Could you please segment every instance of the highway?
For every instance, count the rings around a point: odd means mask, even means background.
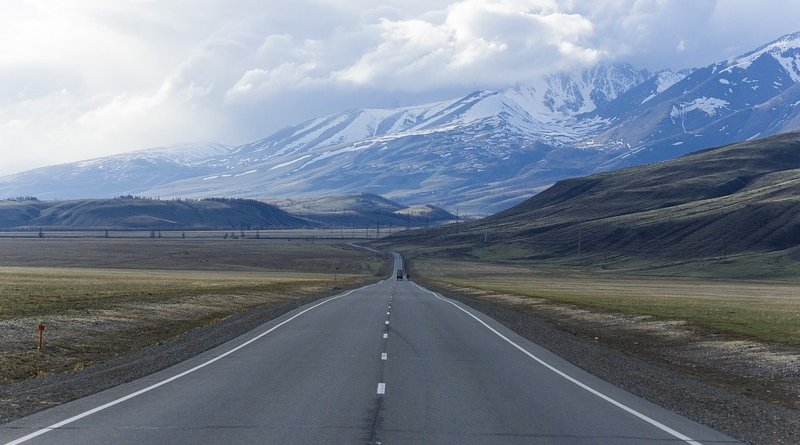
[[[388,280],[310,304],[278,318],[245,335],[156,374],[0,426],[0,443],[11,444],[527,444],[703,444],[740,443],[731,438],[640,399],[577,368],[484,315],[407,281],[396,281],[394,272]],[[402,268],[402,259],[395,254],[395,269]]]

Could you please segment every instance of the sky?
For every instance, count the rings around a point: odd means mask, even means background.
[[[286,3],[255,0],[19,0],[0,3],[0,175],[48,165],[185,142],[245,143],[265,137],[279,129],[325,114],[361,107],[393,107],[441,100],[485,88],[497,89],[535,80],[550,73],[604,63],[624,62],[652,70],[703,66],[739,55],[786,34],[800,30],[800,2],[793,0],[408,0],[295,0]]]

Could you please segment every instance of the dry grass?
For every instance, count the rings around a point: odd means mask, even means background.
[[[314,288],[333,285],[333,277],[327,274],[276,272],[225,272],[102,269],[9,267],[0,267],[0,320],[29,316],[43,317],[73,311],[110,309],[135,302],[163,304],[210,295],[228,295],[247,296],[286,293],[290,294],[301,288]],[[354,282],[355,276],[343,276],[340,281],[344,284]]]
[[[0,240],[0,384],[67,370],[76,370],[180,335],[188,330],[255,307],[278,304],[373,280],[383,266],[383,260],[367,252],[325,242],[310,243],[270,240],[239,240],[235,242],[146,240],[27,240]],[[46,325],[46,348],[37,352],[37,326],[41,321]],[[339,267],[335,283],[333,272]]]
[[[693,278],[676,278],[614,275],[599,273],[588,274],[561,270],[443,260],[424,260],[415,264],[415,271],[419,271],[428,279],[436,283],[502,294],[509,294],[609,312],[652,316],[666,320],[679,320],[699,328],[723,333],[736,337],[753,339],[781,345],[800,346],[800,294],[796,285],[780,283],[730,281]]]
[[[336,241],[322,241],[312,242],[295,238],[273,239],[198,239],[164,238],[160,239],[140,238],[0,238],[0,266],[69,267],[112,269],[242,271],[275,271],[332,273],[337,265],[343,273],[373,274],[381,264],[380,260],[358,249],[354,249]]]

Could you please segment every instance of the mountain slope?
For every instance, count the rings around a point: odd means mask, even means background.
[[[63,199],[109,197],[136,193],[153,187],[217,170],[219,162],[230,154],[231,147],[219,144],[210,144],[180,144],[167,147],[160,147],[84,161],[41,168],[0,178],[0,197],[35,196],[41,199]]]
[[[695,70],[654,97],[644,102],[618,124],[608,128],[594,139],[594,143],[606,146],[624,147],[620,153],[601,166],[605,168],[623,166],[668,159],[700,149],[782,132],[800,129],[800,32],[783,37],[756,50],[729,61],[725,61]]]
[[[794,249],[800,246],[800,131],[698,152],[675,160],[561,181],[552,187],[519,205],[480,221],[397,236],[396,242],[453,248],[455,254],[483,256],[507,260],[527,260],[553,258],[565,258],[598,264],[612,263],[618,259],[637,258],[653,261],[669,261],[715,257],[734,254]]]

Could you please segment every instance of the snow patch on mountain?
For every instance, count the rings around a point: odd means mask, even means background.
[[[543,104],[547,112],[565,115],[577,115],[591,112],[599,107],[612,101],[627,91],[651,77],[650,73],[645,70],[637,70],[628,64],[615,64],[607,65],[603,64],[584,70],[555,74],[544,80],[545,87],[540,93],[537,102]],[[535,96],[537,91],[533,90]]]
[[[721,110],[727,108],[730,104],[726,101],[718,98],[701,97],[688,102],[672,107],[670,114],[672,118],[684,117],[687,113],[698,110],[704,113],[708,116],[714,116]]]
[[[152,148],[99,158],[76,162],[74,165],[79,168],[92,168],[100,165],[117,164],[123,164],[135,160],[157,162],[165,160],[176,164],[193,165],[203,162],[212,157],[219,156],[224,156],[230,154],[232,147],[227,145],[215,143],[199,143],[197,144],[187,143]]]
[[[728,62],[728,67],[722,71],[729,72],[734,68],[745,69],[749,68],[756,60],[765,54],[769,54],[779,62],[795,83],[800,81],[800,32],[787,35],[740,57]]]
[[[674,72],[665,69],[664,71],[658,72],[655,77],[656,86],[655,91],[640,102],[643,104],[654,98],[659,94],[665,91],[675,84],[687,77],[683,74]]]

